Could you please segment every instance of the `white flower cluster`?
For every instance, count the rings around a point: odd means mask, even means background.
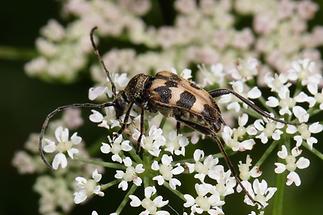
[[[151,27],[143,21],[157,7],[147,0],[125,0],[115,1],[93,0],[66,0],[64,4],[64,14],[76,17],[64,27],[52,20],[41,31],[42,36],[36,43],[40,56],[26,65],[26,73],[50,80],[73,81],[79,72],[90,66],[92,78],[95,82],[88,95],[91,101],[110,100],[112,93],[111,84],[97,65],[89,65],[89,54],[91,50],[89,30],[98,25],[99,37],[113,39],[131,44],[131,48],[111,49],[102,57],[110,70],[117,92],[123,90],[133,74],[173,66],[183,69],[195,63],[202,64],[197,71],[186,69],[181,72],[169,69],[187,79],[195,78],[197,84],[208,89],[219,87],[230,88],[259,106],[272,116],[290,124],[285,124],[261,117],[247,105],[230,93],[216,99],[226,123],[218,135],[223,140],[226,153],[230,156],[237,153],[244,153],[245,161],[237,162],[238,172],[233,172],[226,165],[222,154],[211,154],[201,148],[207,145],[216,146],[205,134],[183,128],[179,134],[175,131],[175,121],[160,114],[145,112],[144,133],[138,144],[140,113],[137,106],[131,113],[125,131],[121,134],[114,133],[121,127],[125,116],[118,118],[114,107],[107,107],[102,110],[91,110],[89,120],[104,130],[104,139],[85,147],[81,137],[70,131],[76,129],[83,123],[79,110],[66,110],[61,120],[51,121],[42,146],[55,170],[50,176],[41,162],[37,147],[38,135],[32,134],[26,144],[26,150],[16,153],[13,163],[21,174],[32,173],[40,174],[34,189],[41,194],[40,209],[41,214],[57,214],[59,210],[67,213],[77,204],[83,203],[95,196],[114,197],[106,190],[115,185],[124,198],[120,204],[110,205],[108,209],[112,215],[122,214],[127,203],[132,207],[140,207],[140,215],[156,214],[163,215],[172,214],[179,208],[184,208],[183,214],[225,214],[224,205],[230,201],[227,196],[242,192],[245,204],[255,206],[258,214],[262,214],[277,190],[282,187],[271,185],[262,175],[262,165],[270,155],[277,159],[272,165],[276,177],[286,177],[286,185],[301,185],[300,170],[310,167],[310,159],[299,156],[304,149],[322,158],[322,153],[315,149],[318,143],[317,134],[323,131],[323,127],[316,114],[323,110],[322,65],[317,47],[323,44],[323,27],[314,27],[312,32],[307,32],[307,23],[315,14],[317,7],[312,1],[266,0],[256,3],[251,0],[200,0],[175,0],[174,5],[177,14],[172,26]],[[236,30],[237,18],[245,15],[252,17],[250,25],[241,30]],[[261,156],[253,155],[258,144],[266,144],[266,150]],[[177,196],[181,204],[174,206],[169,195]],[[134,46],[146,47],[138,53]],[[264,62],[256,60],[260,55]],[[241,185],[237,180],[238,176],[241,180]],[[99,214],[93,210],[92,215]]]
[[[49,80],[54,79],[68,82],[76,79],[80,71],[84,70],[88,65],[89,53],[91,49],[88,37],[91,28],[98,26],[100,38],[110,37],[117,41],[129,43],[129,47],[111,49],[102,57],[112,72],[124,72],[134,74],[142,72],[156,71],[163,68],[173,66],[177,68],[184,68],[189,66],[193,63],[204,64],[213,64],[220,62],[233,66],[238,58],[257,57],[262,56],[267,70],[286,71],[290,61],[300,58],[309,58],[321,66],[320,54],[317,48],[323,44],[323,28],[318,26],[308,31],[308,21],[313,18],[319,7],[314,2],[306,0],[299,1],[285,0],[265,0],[255,4],[250,0],[235,1],[231,0],[202,0],[197,2],[193,0],[176,0],[173,6],[177,14],[172,25],[166,25],[154,26],[143,20],[151,20],[150,14],[158,14],[162,6],[152,6],[152,2],[148,0],[141,0],[131,1],[127,0],[115,1],[93,0],[66,0],[63,6],[64,14],[76,17],[64,27],[55,20],[50,20],[46,26],[41,30],[41,37],[37,39],[36,44],[39,56],[31,61],[25,66],[28,74]],[[258,74],[257,68],[253,66],[249,67],[239,64],[240,73],[232,71],[232,76],[247,78],[251,75]],[[220,77],[218,72],[222,68],[214,67],[213,72],[203,79],[204,84],[217,83]],[[92,79],[101,83],[97,67],[92,67]],[[251,20],[244,24],[243,29],[240,28],[239,21],[246,16],[250,16]],[[137,52],[132,46],[145,46],[144,51]],[[318,71],[314,69],[313,74],[318,75]],[[202,73],[198,75],[202,78],[206,75]],[[161,16],[170,16],[162,12]]]
[[[79,161],[94,163],[102,167],[115,169],[114,179],[105,184],[101,182],[102,175],[92,169],[87,175],[75,177],[74,203],[78,204],[83,202],[94,195],[104,196],[105,190],[114,185],[118,184],[118,188],[125,192],[125,203],[130,199],[130,206],[143,208],[142,214],[169,214],[168,209],[173,208],[168,203],[167,197],[160,194],[158,189],[162,186],[175,194],[184,201],[182,206],[191,214],[201,214],[205,212],[211,214],[224,214],[223,206],[226,202],[226,196],[239,192],[245,193],[244,202],[249,205],[257,206],[261,214],[278,188],[268,186],[268,182],[264,179],[258,179],[261,175],[261,165],[276,147],[281,147],[275,166],[275,173],[280,174],[288,170],[286,184],[300,186],[301,182],[300,177],[296,171],[307,168],[311,162],[306,158],[302,157],[297,159],[301,152],[303,147],[311,151],[318,141],[313,135],[323,131],[323,126],[318,122],[308,123],[310,117],[320,109],[320,103],[316,101],[315,96],[305,91],[309,85],[319,87],[320,80],[301,82],[301,78],[293,79],[295,63],[293,63],[290,70],[279,75],[271,76],[269,72],[264,79],[264,86],[272,92],[267,100],[261,97],[260,89],[254,86],[254,82],[246,81],[254,79],[254,74],[244,81],[237,81],[229,73],[227,67],[219,64],[214,66],[223,68],[223,86],[231,84],[235,90],[252,99],[259,98],[260,103],[271,112],[279,111],[275,115],[286,119],[296,125],[287,125],[267,119],[255,119],[250,108],[232,96],[221,96],[219,104],[227,106],[227,111],[233,113],[228,120],[233,120],[234,116],[238,116],[237,126],[227,125],[223,127],[221,135],[226,145],[226,150],[232,153],[250,151],[254,149],[257,142],[266,143],[271,142],[266,152],[256,163],[252,164],[251,156],[247,153],[245,162],[240,161],[238,165],[239,173],[233,173],[220,163],[221,154],[207,155],[202,149],[195,149],[192,158],[187,155],[188,148],[194,146],[189,142],[198,142],[202,135],[195,132],[185,132],[178,134],[173,129],[175,124],[171,119],[164,120],[161,114],[146,114],[147,128],[138,146],[137,140],[140,134],[138,121],[141,117],[135,112],[131,114],[125,133],[117,135],[113,132],[120,127],[124,117],[117,119],[114,108],[106,108],[103,113],[93,110],[89,117],[90,121],[110,131],[106,142],[102,142],[99,148],[104,157],[104,161],[87,159],[78,146],[83,140],[75,133],[69,138],[69,129],[58,126],[54,131],[55,141],[46,138],[43,145],[44,151],[53,155],[53,169],[67,169],[75,164],[67,159],[67,154],[72,161],[75,157]],[[194,179],[195,193],[182,193],[183,182],[182,178],[184,174],[190,174]],[[110,87],[106,85],[105,90],[94,92],[90,89],[90,94],[96,98],[103,95],[108,96]],[[262,67],[253,63],[258,62],[249,59],[242,62],[247,68]],[[292,94],[291,89],[293,81],[298,81],[298,89]],[[191,78],[191,70],[183,70],[182,77]],[[113,214],[118,214],[122,211],[125,204],[122,203]],[[18,155],[14,162],[17,166],[24,155]],[[243,189],[236,181],[235,174],[239,175]],[[144,189],[145,194],[144,200],[140,196],[138,191]],[[22,172],[28,172],[32,169],[20,166]],[[311,74],[310,67],[303,67],[304,72]],[[241,76],[248,73],[237,69]],[[205,67],[203,72],[213,72]],[[308,111],[304,110],[304,105],[308,105]],[[296,62],[302,64],[305,60]],[[230,104],[236,107],[230,109]],[[30,159],[24,165],[31,163]],[[86,179],[92,174],[92,179]],[[172,72],[177,73],[174,68]]]

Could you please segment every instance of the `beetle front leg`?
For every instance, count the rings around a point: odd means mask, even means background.
[[[131,110],[134,103],[133,102],[131,103],[130,104],[127,110],[125,115],[124,120],[121,127],[118,131],[117,134],[120,135],[125,129],[127,125],[128,120],[130,115]]]
[[[144,131],[144,109],[145,108],[141,107],[141,111],[140,124],[140,135],[137,141],[137,150],[138,152],[141,148],[141,144],[140,146],[141,141]]]
[[[177,135],[181,134],[180,133],[181,124],[178,120],[176,123],[176,125]]]

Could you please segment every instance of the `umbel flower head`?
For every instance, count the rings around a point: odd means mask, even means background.
[[[97,42],[109,38],[118,42],[119,48],[109,48],[102,58],[111,72],[111,77],[118,93],[124,90],[130,78],[139,73],[151,74],[166,69],[186,79],[193,79],[197,85],[209,90],[219,88],[229,88],[255,103],[274,117],[294,124],[289,125],[262,118],[235,96],[228,94],[215,99],[221,110],[221,115],[226,123],[217,135],[223,140],[223,146],[227,155],[242,154],[243,161],[232,162],[240,172],[231,171],[225,164],[222,154],[211,153],[215,144],[207,135],[181,125],[177,134],[175,119],[147,111],[142,115],[139,107],[135,105],[129,116],[124,132],[115,134],[124,124],[125,114],[117,118],[119,109],[111,106],[100,110],[91,110],[89,118],[102,133],[102,137],[82,147],[81,138],[75,132],[70,138],[70,131],[78,128],[82,122],[77,114],[50,122],[48,134],[42,145],[56,171],[50,175],[40,164],[40,158],[35,149],[28,143],[25,151],[16,154],[13,163],[23,173],[40,173],[34,189],[41,195],[40,212],[46,214],[68,213],[76,204],[84,203],[92,197],[94,205],[97,197],[105,195],[104,201],[109,201],[117,195],[125,198],[118,205],[107,204],[104,213],[123,214],[126,207],[140,208],[140,214],[174,214],[176,210],[184,214],[226,214],[224,204],[230,204],[230,196],[241,192],[245,199],[240,202],[254,207],[249,214],[263,214],[264,210],[255,201],[267,208],[280,186],[268,182],[265,174],[261,174],[265,161],[270,167],[274,177],[285,177],[286,170],[287,184],[301,186],[299,170],[309,167],[309,159],[300,157],[300,151],[307,150],[322,159],[322,153],[316,149],[317,135],[323,128],[316,116],[322,109],[322,62],[317,48],[323,44],[323,28],[317,26],[308,31],[308,22],[318,9],[316,4],[308,0],[294,1],[260,1],[256,4],[251,0],[175,0],[174,5],[176,15],[172,25],[155,24],[148,16],[156,12],[156,5],[149,0],[119,1],[89,0],[67,0],[62,3],[65,15],[73,17],[63,25],[52,19],[42,29],[36,45],[39,55],[25,65],[27,74],[51,81],[71,82],[78,79],[81,71],[89,71],[93,84],[88,93],[89,100],[99,102],[111,101],[113,95],[112,84],[92,58],[92,49],[88,34],[94,26],[98,26]],[[251,21],[242,29],[237,29],[241,16],[249,16]],[[266,144],[263,154],[254,153],[259,149],[259,144]],[[140,130],[140,118],[144,116],[143,131]],[[109,189],[114,185],[119,192],[111,193]],[[239,176],[246,191],[237,182]],[[57,185],[57,193],[52,185]],[[277,159],[274,163],[269,157]],[[187,67],[193,68],[177,71]],[[170,201],[177,198],[179,202]],[[273,208],[280,207],[274,203]],[[54,138],[49,137],[54,132]],[[142,131],[142,138],[138,141]]]

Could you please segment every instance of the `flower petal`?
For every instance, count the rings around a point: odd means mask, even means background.
[[[107,89],[108,88],[103,86],[99,86],[97,87],[93,87],[89,89],[89,91],[88,95],[89,99],[93,101],[94,100],[98,97],[104,94]]]
[[[303,122],[307,122],[309,118],[309,115],[305,109],[299,106],[295,106],[294,108],[293,106],[293,112],[294,114],[301,123]]]
[[[286,169],[286,165],[285,165],[281,163],[275,163],[276,168],[275,169],[275,173],[279,174],[284,172]]]
[[[91,110],[92,113],[89,117],[89,119],[91,122],[98,123],[102,122],[104,118],[102,114],[99,112],[95,110]]]
[[[248,92],[247,96],[251,99],[255,99],[260,97],[261,95],[261,91],[257,88],[259,87],[254,87]]]
[[[139,207],[141,205],[141,201],[137,196],[133,195],[129,195],[129,197],[131,200],[130,205],[133,207]]]
[[[282,148],[280,152],[279,150],[277,154],[278,156],[279,157],[282,159],[285,159],[288,155],[287,149],[285,145],[282,145]]]
[[[43,146],[43,150],[47,153],[51,153],[55,151],[56,149],[56,145],[54,141],[48,139],[44,139]]]
[[[67,161],[66,157],[63,153],[60,153],[56,154],[54,158],[52,163],[53,169],[57,170],[60,165],[62,168],[66,168],[67,166]]]
[[[289,186],[293,183],[295,183],[296,186],[300,186],[301,182],[299,175],[295,172],[290,172],[287,176],[286,186],[287,185]]]
[[[303,169],[307,168],[310,164],[310,163],[309,159],[303,158],[305,157],[300,157],[298,161],[296,163],[297,168],[302,169]]]

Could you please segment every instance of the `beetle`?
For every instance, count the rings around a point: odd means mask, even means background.
[[[214,139],[224,157],[226,164],[231,171],[237,182],[248,196],[254,203],[259,203],[254,200],[243,186],[235,168],[224,149],[224,144],[217,134],[225,123],[222,117],[220,109],[214,99],[215,98],[227,94],[231,94],[235,96],[259,114],[269,119],[286,124],[297,124],[295,123],[288,123],[282,120],[275,118],[257,106],[251,101],[230,89],[218,89],[207,91],[188,80],[182,78],[175,74],[168,71],[163,71],[159,72],[154,76],[143,74],[137,74],[131,79],[125,88],[117,94],[116,89],[109,72],[103,61],[100,53],[94,41],[94,33],[96,27],[91,30],[90,37],[94,52],[99,60],[112,86],[113,97],[113,101],[100,104],[84,103],[67,105],[59,107],[49,113],[44,122],[39,137],[39,149],[42,160],[51,168],[50,164],[45,157],[42,147],[42,141],[50,119],[56,114],[68,108],[102,108],[112,106],[115,108],[117,118],[125,114],[124,120],[118,133],[121,134],[125,129],[130,116],[130,112],[135,104],[141,109],[140,126],[140,135],[137,141],[138,146],[141,141],[144,130],[144,115],[145,111],[162,113],[166,117],[173,117],[178,121],[176,126],[178,133],[182,123]]]

